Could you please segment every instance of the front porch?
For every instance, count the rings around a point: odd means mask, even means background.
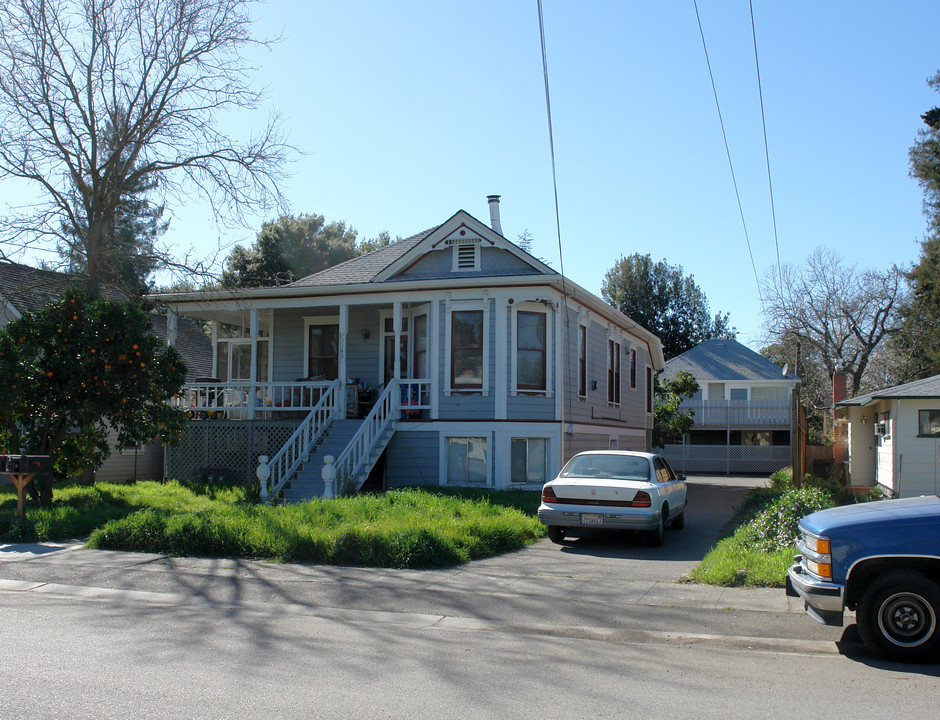
[[[331,497],[341,489],[360,488],[400,422],[425,420],[430,412],[430,380],[391,381],[375,399],[359,400],[358,386],[331,382],[266,383],[229,383],[203,382],[185,386],[173,404],[188,411],[193,419],[180,443],[167,449],[167,477],[222,477],[243,484],[258,478],[262,500],[269,501],[294,483],[288,499],[297,500],[315,496]],[[323,468],[328,465],[332,467],[324,475]]]

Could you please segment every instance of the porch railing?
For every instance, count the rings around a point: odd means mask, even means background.
[[[400,379],[398,383],[400,388],[400,395],[401,415],[402,419],[426,418],[431,409],[431,381],[427,379]]]
[[[222,417],[233,419],[276,416],[282,413],[310,412],[317,406],[323,394],[331,385],[329,381],[261,382],[236,381],[225,383],[204,382],[187,384],[171,402],[173,406],[186,410],[196,418],[207,418]]]
[[[364,480],[358,477],[363,470],[366,462],[379,446],[384,449],[383,439],[387,442],[387,437],[383,438],[396,421],[401,407],[402,385],[416,381],[400,381],[390,380],[356,433],[347,445],[345,450],[333,463],[336,472],[335,476],[338,483],[354,482],[357,490]],[[336,494],[326,488],[328,496]]]
[[[681,408],[694,410],[694,422],[696,427],[707,426],[789,426],[791,418],[791,406],[789,402],[773,402],[767,401],[757,402],[745,400],[684,400]]]
[[[267,461],[269,476],[264,478],[259,477],[262,501],[266,503],[275,496],[305,461],[325,430],[330,424],[338,412],[339,390],[340,380],[333,380],[320,395],[319,400],[305,419],[276,454]]]

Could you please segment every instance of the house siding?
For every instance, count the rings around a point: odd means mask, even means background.
[[[940,493],[940,437],[918,437],[918,410],[940,409],[940,398],[920,400],[902,400],[897,403],[899,407],[895,448],[899,455],[894,465],[901,470],[897,473],[897,481],[894,490],[901,497],[913,497]],[[891,406],[892,420],[896,409]]]
[[[387,488],[395,488],[419,485],[427,485],[436,486],[440,484],[439,472],[440,448],[438,432],[418,432],[397,432],[391,440],[386,450],[386,470],[385,483]]]

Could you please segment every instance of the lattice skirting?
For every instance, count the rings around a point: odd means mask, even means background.
[[[282,447],[299,425],[299,420],[233,420],[208,420],[190,422],[179,443],[167,448],[166,463],[166,478],[171,479],[197,479],[208,470],[223,471],[241,483],[256,479],[257,457],[263,454],[272,456]]]
[[[786,446],[666,445],[662,453],[676,472],[681,473],[765,473],[770,474],[781,468],[789,466],[791,461],[791,448]]]

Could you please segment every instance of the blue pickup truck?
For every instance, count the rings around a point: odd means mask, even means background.
[[[807,614],[826,625],[842,626],[844,609],[855,610],[858,631],[869,650],[877,656],[894,661],[925,662],[940,660],[940,496],[881,501],[833,508],[808,515],[800,521],[799,553],[787,574],[786,591],[789,596],[802,598]]]

